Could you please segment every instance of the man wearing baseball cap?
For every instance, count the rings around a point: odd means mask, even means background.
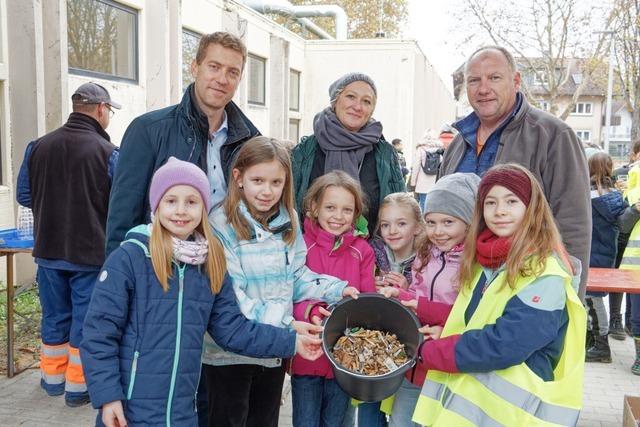
[[[72,96],[72,111],[65,125],[28,144],[18,177],[17,202],[33,210],[34,222],[34,244],[33,255],[38,266],[37,279],[42,310],[41,336],[42,342],[40,366],[42,388],[51,396],[64,394],[66,405],[73,407],[87,404],[89,400],[78,349],[82,338],[82,326],[95,281],[105,258],[105,231],[111,182],[118,157],[118,150],[105,131],[115,108],[120,109],[120,105],[112,100],[107,90],[99,84],[91,82],[80,86]]]

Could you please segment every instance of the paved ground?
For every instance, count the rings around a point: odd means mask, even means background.
[[[89,407],[72,409],[65,407],[63,397],[48,398],[39,387],[39,372],[33,369],[25,372],[12,379],[0,378],[0,427],[22,426],[29,427],[52,426],[58,427],[79,426],[94,426],[95,412]],[[620,426],[622,422],[623,397],[625,394],[640,395],[640,376],[633,376],[629,370],[634,358],[633,342],[628,339],[622,342],[611,340],[614,360],[613,364],[587,364],[585,378],[585,400],[579,426],[590,427],[607,427]],[[281,411],[280,426],[291,427],[291,411],[290,396],[288,396]]]

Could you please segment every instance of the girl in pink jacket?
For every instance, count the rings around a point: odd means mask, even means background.
[[[403,301],[417,300],[430,301],[429,326],[443,326],[459,291],[459,271],[464,242],[471,222],[480,178],[476,174],[466,173],[457,173],[441,178],[432,189],[426,201],[424,217],[426,224],[426,234],[417,244],[416,256],[412,266],[412,280],[407,290],[399,286],[386,287],[379,291],[388,297],[395,297]],[[413,426],[412,417],[427,371],[418,363],[415,368],[407,373],[407,377],[396,394],[390,420],[390,426]],[[426,327],[422,332],[427,332],[431,329]]]
[[[316,179],[308,191],[304,201],[306,216],[304,224],[304,238],[308,249],[306,266],[316,273],[331,275],[346,281],[361,292],[375,292],[374,276],[375,258],[373,251],[364,238],[367,230],[366,223],[356,228],[356,224],[363,211],[363,201],[361,188],[358,182],[342,171],[333,171]],[[293,426],[341,426],[351,398],[338,386],[327,358],[324,356],[314,362],[310,362],[295,356],[291,362],[291,375],[293,414]],[[294,318],[320,324],[323,315],[327,314],[320,301],[305,301],[294,305]]]

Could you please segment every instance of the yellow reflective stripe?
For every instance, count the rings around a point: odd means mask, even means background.
[[[488,427],[504,427],[504,425],[491,417],[485,412],[478,405],[459,395],[451,392],[447,387],[444,392],[443,401],[443,405],[446,410],[453,412],[466,419],[477,426]]]
[[[575,409],[552,404],[542,401],[539,397],[520,387],[504,379],[494,372],[469,374],[500,398],[523,410],[537,418],[546,422],[564,425],[576,425],[580,411]]]
[[[48,374],[42,371],[41,372],[41,376],[45,383],[50,385],[54,385],[61,384],[65,382],[65,374]]]
[[[65,385],[65,391],[68,392],[86,392],[87,388],[85,383],[75,383],[68,381],[67,381]]]
[[[424,383],[421,392],[422,395],[431,399],[439,401],[446,387],[444,384],[440,383],[427,379]]]

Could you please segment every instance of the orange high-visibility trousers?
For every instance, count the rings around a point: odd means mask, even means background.
[[[40,368],[43,385],[50,394],[62,394],[65,381],[65,376],[69,360],[69,347],[67,343],[56,345],[49,345],[42,343],[40,357]]]

